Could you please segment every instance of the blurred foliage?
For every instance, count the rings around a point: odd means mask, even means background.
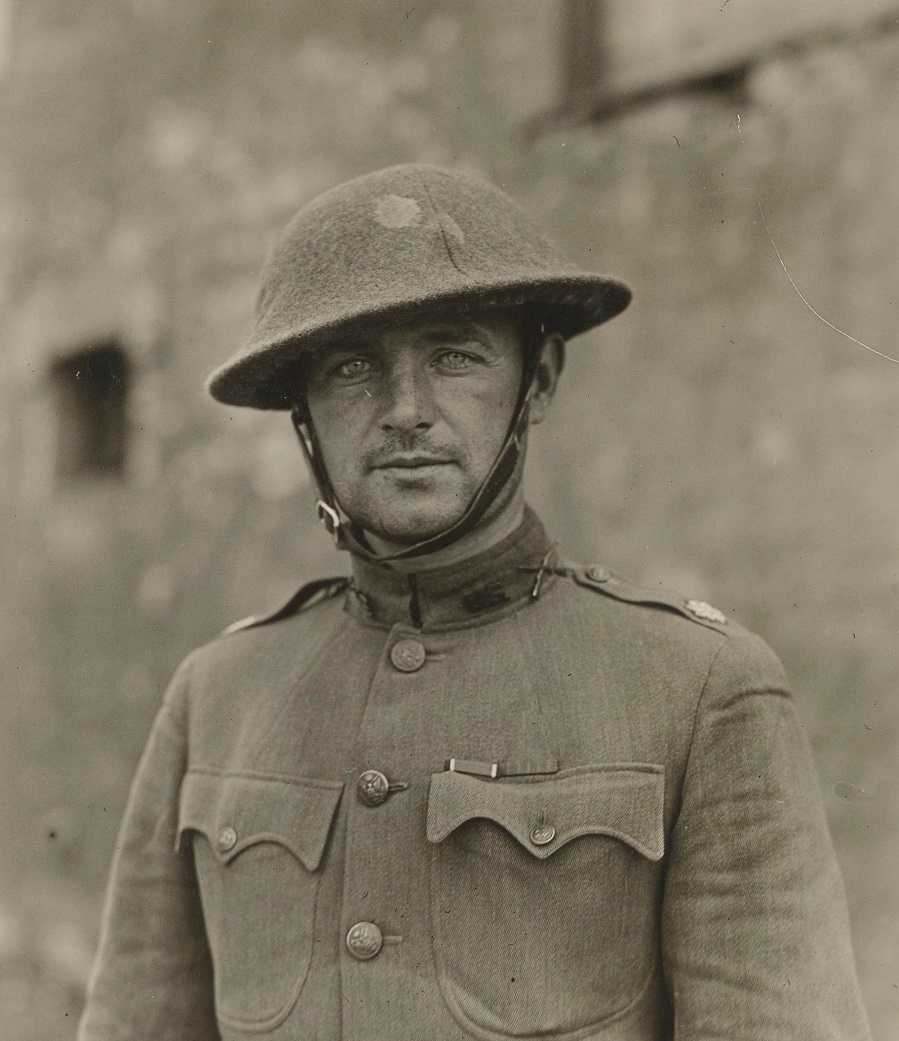
[[[788,664],[811,735],[852,909],[860,969],[874,1022],[883,1031],[899,1018],[899,898],[888,867],[899,855],[895,769],[899,716],[897,466],[897,371],[826,329],[799,301],[775,255],[769,231],[798,285],[831,321],[893,354],[899,259],[898,183],[899,39],[852,40],[771,61],[755,70],[741,94],[682,97],[600,126],[558,128],[529,143],[520,130],[528,116],[554,102],[557,5],[538,2],[375,4],[278,0],[252,8],[232,0],[67,3],[31,0],[16,7],[6,89],[0,100],[0,295],[11,376],[1,389],[0,448],[10,490],[0,543],[3,582],[0,645],[10,681],[0,707],[4,843],[0,861],[0,1007],[16,1041],[70,1041],[97,932],[99,902],[128,782],[167,677],[181,656],[235,617],[277,601],[303,579],[345,568],[314,525],[311,494],[286,420],[216,407],[200,391],[204,373],[238,347],[250,321],[257,268],[278,227],[300,201],[336,181],[380,165],[414,159],[463,165],[494,177],[535,213],[576,260],[627,279],[638,295],[626,317],[570,346],[561,397],[532,444],[532,500],[572,557],[598,558],[635,578],[707,598],[765,635]],[[52,417],[44,377],[52,353],[101,331],[122,331],[138,364],[128,479],[56,488],[52,474]]]

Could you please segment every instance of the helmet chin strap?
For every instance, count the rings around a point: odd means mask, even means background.
[[[338,548],[348,550],[369,560],[385,563],[412,558],[435,552],[459,540],[476,527],[515,471],[521,456],[530,413],[530,404],[539,354],[535,344],[529,344],[525,354],[521,391],[505,440],[489,471],[461,517],[442,532],[389,554],[377,554],[372,550],[363,532],[341,509],[326,469],[319,441],[310,415],[304,405],[295,405],[290,415],[303,452],[319,493],[317,508],[319,519],[334,539]]]

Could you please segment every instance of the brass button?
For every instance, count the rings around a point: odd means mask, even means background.
[[[546,824],[538,824],[531,829],[530,836],[530,841],[537,846],[544,846],[553,842],[556,837],[557,831],[552,825]]]
[[[237,842],[238,837],[234,828],[230,826],[226,826],[220,829],[217,838],[217,846],[221,852],[227,852],[234,848]]]
[[[611,576],[611,574],[608,569],[600,565],[592,565],[587,568],[587,577],[594,582],[601,584],[608,582]]]
[[[346,946],[350,954],[358,960],[363,961],[372,959],[379,953],[383,945],[383,936],[379,927],[374,923],[362,921],[351,926],[346,935]]]
[[[374,807],[382,805],[388,798],[390,787],[388,779],[381,771],[370,769],[365,771],[358,777],[356,788],[358,798],[365,806]]]
[[[391,648],[390,657],[392,664],[400,671],[410,673],[419,670],[425,662],[426,654],[425,648],[419,641],[412,639],[401,639]]]

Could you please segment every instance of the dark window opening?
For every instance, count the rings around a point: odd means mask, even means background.
[[[124,350],[114,339],[87,345],[56,360],[51,367],[50,377],[57,419],[56,476],[63,479],[97,476],[120,476],[125,467],[127,440],[127,400],[130,378],[130,362]]]

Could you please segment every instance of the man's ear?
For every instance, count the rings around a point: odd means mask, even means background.
[[[556,389],[564,361],[564,340],[560,334],[552,333],[544,336],[538,350],[538,360],[535,368],[530,406],[529,422],[533,425],[542,422]]]

